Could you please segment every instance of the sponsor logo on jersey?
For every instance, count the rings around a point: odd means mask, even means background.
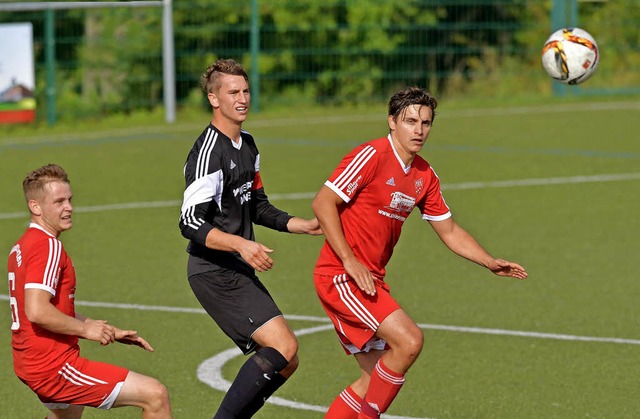
[[[53,288],[56,289],[57,289],[59,281],[61,274],[61,268],[58,268],[54,279],[54,283]]]
[[[393,186],[395,186],[395,182],[393,177],[391,177],[388,181],[387,179],[386,185]]]
[[[229,168],[232,169],[234,169],[236,166],[235,162],[232,160],[230,160],[230,164]]]
[[[233,193],[234,197],[240,197],[240,203],[241,205],[245,203],[246,202],[250,201],[251,197],[251,190],[253,182],[252,180],[241,185],[240,187],[233,189]]]
[[[359,175],[354,182],[349,183],[347,186],[347,195],[351,196],[353,193],[357,188],[360,180],[361,180],[362,176],[360,175]]]
[[[411,212],[415,205],[415,198],[398,191],[397,191],[390,194],[391,198],[391,202],[389,204],[386,208],[392,209],[392,210],[400,212]]]
[[[423,184],[423,179],[421,178],[417,180],[415,180],[415,187],[416,193],[418,196],[422,190],[424,185]]]

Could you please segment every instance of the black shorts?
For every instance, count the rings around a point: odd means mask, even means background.
[[[190,285],[196,297],[205,310],[213,319],[226,335],[230,337],[243,353],[247,354],[253,351],[257,344],[251,338],[255,331],[272,319],[282,314],[264,285],[260,281],[257,276],[224,269],[196,274],[188,278]]]

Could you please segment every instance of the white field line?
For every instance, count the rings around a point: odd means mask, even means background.
[[[420,328],[425,329],[447,331],[462,333],[472,333],[540,339],[571,341],[640,345],[640,340],[619,338],[579,336],[573,335],[532,332],[501,329],[453,326],[430,324],[417,324]],[[243,354],[236,348],[232,348],[223,351],[205,360],[198,366],[196,374],[198,379],[215,390],[226,392],[232,384],[224,378],[222,371],[224,365],[232,359]],[[97,307],[162,312],[206,314],[203,309],[182,307],[156,306],[133,304],[124,304],[101,302],[75,301],[76,306]],[[299,336],[332,330],[333,326],[326,317],[321,317],[301,315],[285,315],[288,320],[312,321],[326,324],[303,329],[295,330],[295,334]],[[268,403],[301,410],[321,412],[326,412],[328,407],[309,404],[273,396],[266,401]],[[425,417],[421,418],[383,414],[382,419],[430,419]],[[0,300],[10,300],[8,295],[0,294]]]
[[[632,339],[609,337],[598,337],[548,333],[522,331],[501,329],[455,326],[421,323],[419,327],[426,330],[436,330],[463,333],[470,333],[509,336],[542,339],[570,341],[593,342],[622,344],[635,345],[640,345],[640,339]],[[130,310],[149,311],[183,313],[206,314],[204,310],[200,308],[177,307],[149,305],[115,303],[103,302],[80,301],[74,302],[78,306],[112,308]],[[299,321],[306,321],[322,323],[329,323],[329,319],[325,317],[310,316],[302,315],[284,315],[287,319]],[[9,296],[5,294],[0,294],[0,300],[9,300]]]
[[[597,175],[592,175],[561,177],[518,179],[500,181],[474,182],[467,182],[442,185],[442,190],[461,190],[537,186],[589,183],[615,182],[619,181],[640,180],[640,172],[628,173]],[[80,207],[75,207],[74,212],[82,213],[137,209],[180,207],[182,201],[174,200],[167,201],[155,201],[120,203]],[[303,200],[315,198],[316,192],[299,192],[301,193],[269,194],[270,199],[275,201],[282,200]],[[25,212],[0,213],[0,220],[25,218],[29,215]]]

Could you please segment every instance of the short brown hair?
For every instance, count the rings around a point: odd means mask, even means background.
[[[426,90],[418,87],[409,87],[394,94],[391,98],[388,105],[388,115],[393,117],[395,121],[403,110],[412,105],[419,105],[428,106],[432,111],[432,123],[436,115],[435,109],[437,108],[437,99],[430,93]]]
[[[233,59],[219,59],[211,64],[201,76],[201,86],[205,93],[212,93],[218,90],[220,87],[219,79],[221,74],[243,76],[246,82],[250,82],[247,74],[243,67]]]
[[[27,202],[31,199],[41,196],[44,191],[45,186],[50,182],[57,181],[70,184],[70,181],[66,172],[61,166],[54,164],[49,164],[34,170],[27,175],[23,182],[23,190],[25,198]]]

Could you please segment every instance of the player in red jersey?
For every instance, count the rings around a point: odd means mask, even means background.
[[[326,238],[314,271],[314,282],[319,299],[331,320],[347,354],[353,354],[361,370],[361,376],[341,393],[330,406],[326,419],[377,418],[388,409],[404,382],[406,373],[421,351],[423,344],[423,332],[389,293],[389,287],[385,280],[385,267],[399,238],[403,223],[415,207],[419,208],[423,219],[427,220],[440,238],[451,251],[490,270],[497,275],[523,279],[527,277],[525,269],[516,263],[494,258],[466,231],[455,222],[443,198],[438,177],[428,162],[418,155],[430,133],[437,105],[436,99],[424,89],[413,87],[398,92],[390,99],[388,113],[389,136],[360,145],[346,155],[316,196],[312,205]]]
[[[123,406],[137,406],[141,408],[143,418],[172,419],[169,396],[166,387],[154,378],[139,374],[121,367],[89,360],[80,356],[78,339],[82,338],[100,342],[103,346],[115,342],[136,345],[148,351],[154,350],[136,331],[120,329],[103,320],[94,320],[75,312],[74,303],[76,284],[75,271],[72,262],[58,238],[62,232],[72,227],[72,195],[68,176],[60,166],[51,164],[33,171],[24,179],[23,188],[32,220],[25,233],[11,249],[8,262],[8,274],[12,320],[12,346],[15,373],[39,398],[50,411],[49,419],[80,419],[85,406],[106,409]]]

